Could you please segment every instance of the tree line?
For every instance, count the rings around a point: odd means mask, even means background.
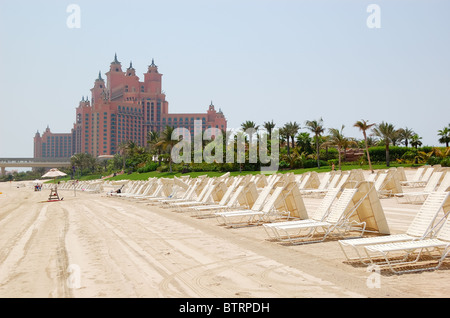
[[[367,120],[356,121],[353,126],[359,129],[361,133],[361,139],[346,136],[344,132],[345,126],[334,128],[326,128],[323,119],[307,120],[302,125],[296,121],[286,123],[278,128],[274,120],[263,122],[261,126],[250,120],[244,121],[240,128],[243,132],[248,131],[267,133],[269,148],[273,130],[277,129],[279,134],[280,150],[280,168],[294,168],[313,167],[312,161],[317,168],[335,162],[339,170],[349,148],[358,148],[364,151],[363,159],[372,171],[371,152],[375,153],[376,147],[385,147],[385,163],[389,168],[391,160],[389,151],[394,147],[403,145],[405,158],[422,162],[427,159],[427,155],[421,157],[417,155],[422,145],[421,137],[410,128],[396,128],[393,124],[385,122],[377,123],[371,123]],[[84,173],[123,171],[130,172],[134,171],[147,172],[155,170],[173,172],[174,165],[170,154],[173,147],[179,141],[171,139],[175,128],[167,125],[161,132],[155,131],[149,132],[146,145],[142,146],[133,141],[122,142],[118,148],[118,153],[110,160],[101,162],[90,154],[77,154],[72,157],[72,164],[75,169]],[[205,164],[195,164],[175,164],[177,171],[204,171],[215,169],[227,171],[258,170],[262,164],[237,164]],[[448,127],[438,130],[439,143],[445,144],[447,150],[437,154],[443,158],[447,158],[450,139],[450,123]],[[245,138],[247,144],[254,142],[254,133],[249,133]],[[427,154],[431,151],[432,146],[427,148]],[[246,158],[248,159],[248,148],[247,146]],[[210,141],[202,141],[206,144]],[[258,133],[255,138],[259,138]]]
[[[244,121],[240,128],[242,133],[249,132],[245,137],[246,147],[246,163],[219,163],[175,164],[176,172],[203,171],[230,171],[257,170],[261,168],[261,163],[248,163],[248,145],[254,142],[254,132],[258,141],[259,133],[267,134],[268,146],[270,151],[273,130],[278,129],[280,150],[280,169],[289,169],[319,167],[335,163],[340,170],[347,151],[351,148],[356,148],[364,151],[363,161],[368,164],[369,169],[373,171],[371,157],[375,157],[376,162],[384,159],[386,166],[390,167],[391,157],[391,151],[394,151],[394,160],[405,163],[425,163],[434,164],[438,163],[444,166],[450,166],[450,124],[437,131],[438,141],[446,147],[422,147],[422,138],[410,128],[396,128],[393,124],[385,122],[377,123],[371,123],[367,120],[359,120],[352,125],[361,131],[361,139],[346,136],[344,132],[345,126],[326,128],[323,119],[319,118],[315,120],[307,120],[302,124],[292,121],[278,127],[273,120],[264,122],[260,125],[250,120]],[[63,169],[72,179],[87,175],[105,175],[121,171],[130,172],[136,172],[162,171],[173,172],[174,165],[170,154],[173,147],[179,141],[171,139],[175,128],[167,125],[161,132],[153,131],[149,132],[146,145],[142,146],[131,140],[121,143],[118,148],[118,152],[109,160],[101,160],[88,153],[77,153],[71,157],[71,168]],[[0,181],[36,179],[44,172],[36,170],[28,172],[23,172],[0,177]],[[205,145],[211,141],[203,141]],[[384,149],[384,155],[379,154]],[[224,153],[226,145],[224,140]]]

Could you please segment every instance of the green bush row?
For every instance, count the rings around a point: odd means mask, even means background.
[[[398,159],[404,159],[410,157],[414,155],[418,152],[428,153],[432,151],[434,147],[427,146],[421,147],[417,149],[410,147],[389,146],[389,156],[391,161],[394,161]],[[378,147],[373,147],[369,148],[369,153],[371,161],[376,161],[383,162],[386,158],[386,149],[383,145]]]

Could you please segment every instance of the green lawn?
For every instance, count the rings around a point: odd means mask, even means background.
[[[172,178],[176,175],[178,177],[187,175],[194,178],[202,175],[206,175],[209,177],[217,177],[223,175],[225,172],[192,172],[183,174],[178,172],[168,173],[170,172],[162,172],[152,171],[154,172],[140,173],[135,172],[130,174],[124,174],[109,178],[106,180],[146,180],[149,178],[157,177]],[[311,171],[315,171],[319,173],[331,171],[331,166],[326,166],[319,168],[309,168],[289,170],[281,170],[277,173],[289,173],[300,174]],[[368,165],[346,164],[341,167],[343,171],[358,169],[368,170],[369,169]],[[90,175],[82,176],[76,179],[81,181],[86,180],[91,180],[100,179],[103,175],[96,174],[94,175]],[[244,171],[240,172],[236,171],[229,174],[232,176],[253,174],[260,174],[260,171]],[[411,167],[420,166],[422,165],[401,164],[391,163],[391,167]],[[388,167],[384,164],[372,164],[373,169],[387,169]],[[57,181],[66,181],[70,180],[70,176],[65,176],[67,177],[57,179]],[[46,182],[54,182],[50,180]]]
[[[151,177],[157,177],[172,178],[175,176],[179,177],[187,175],[194,178],[202,175],[206,175],[209,177],[215,177],[220,176],[224,174],[224,172],[192,172],[183,174],[179,173],[160,172],[154,171],[155,172],[139,173],[135,172],[135,173],[128,174],[118,175],[114,177],[108,178],[108,180],[121,180],[125,179],[132,180],[146,180]],[[286,173],[290,172],[296,174],[300,174],[311,171],[315,171],[319,173],[331,171],[331,166],[326,166],[319,168],[310,168],[290,170],[281,170],[277,172],[282,173]],[[345,171],[355,169],[362,169],[367,170],[369,169],[368,165],[352,165],[342,165],[342,171]],[[243,175],[252,174],[260,174],[260,171],[244,171],[240,172],[236,171],[237,172],[230,172],[231,176]],[[375,164],[372,169],[387,169],[388,167],[384,164]],[[391,163],[391,167],[397,167],[401,166],[406,167],[411,167],[414,165],[408,164],[401,164]]]

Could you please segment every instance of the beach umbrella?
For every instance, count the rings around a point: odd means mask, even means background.
[[[62,176],[66,176],[67,174],[58,170],[57,168],[52,168],[46,173],[41,177],[44,178],[52,178],[56,179],[58,177]]]
[[[61,176],[66,176],[67,174],[58,170],[57,168],[51,168],[47,173],[42,176],[42,178],[50,177],[51,179],[52,177],[55,178]]]

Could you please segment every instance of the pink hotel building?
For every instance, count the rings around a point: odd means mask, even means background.
[[[188,128],[193,138],[195,128],[197,132],[209,128],[218,128],[226,132],[227,122],[221,110],[216,111],[212,102],[206,113],[169,113],[165,94],[162,91],[162,76],[153,60],[144,76],[144,81],[139,81],[131,62],[129,66],[124,72],[116,54],[106,75],[107,82],[103,79],[100,72],[91,91],[91,100],[83,97],[76,109],[76,120],[70,133],[52,133],[48,127],[42,135],[38,131],[34,138],[34,158],[48,157],[52,158],[69,157],[76,153],[89,153],[95,156],[106,155],[112,155],[118,152],[118,145],[125,141],[132,140],[142,146],[146,146],[148,133],[152,131],[161,131],[167,126]],[[195,120],[198,126],[194,127]]]

